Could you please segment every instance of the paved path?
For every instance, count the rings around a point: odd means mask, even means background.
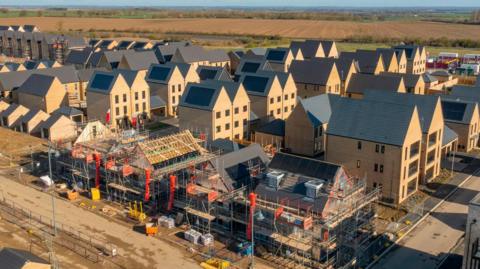
[[[400,241],[396,248],[380,260],[373,268],[380,269],[413,268],[432,269],[437,267],[464,234],[469,202],[480,190],[480,179],[477,174],[473,176],[448,199],[440,206],[435,210],[420,224],[410,233]]]
[[[123,256],[128,257],[131,263],[123,266],[127,268],[185,268],[187,269],[200,268],[198,264],[184,257],[181,251],[175,247],[155,238],[150,238],[129,228],[108,220],[91,212],[82,209],[64,200],[56,199],[56,217],[57,221],[71,226],[90,235],[94,235],[100,239],[112,241],[119,249],[119,254]],[[19,205],[30,209],[36,213],[45,216],[51,216],[51,195],[38,191],[28,186],[23,185],[0,175],[0,199],[2,194],[8,199]]]

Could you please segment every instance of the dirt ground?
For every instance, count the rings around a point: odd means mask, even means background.
[[[30,154],[39,151],[47,149],[47,141],[30,135],[18,132],[13,131],[9,129],[4,128],[0,128],[0,167],[4,168],[11,165],[11,162],[16,163],[20,162],[24,159],[30,157]]]
[[[0,19],[0,24],[34,24],[44,31],[57,31],[60,24],[64,30],[84,30],[95,29],[123,31],[128,30],[135,30],[139,31],[146,30],[160,33],[173,32],[232,34],[276,35],[294,38],[315,38],[340,39],[352,36],[366,36],[400,38],[404,37],[435,38],[444,37],[452,39],[480,39],[480,25],[464,25],[444,23],[413,21],[358,22],[338,21],[285,20],[236,19],[117,19],[83,18],[37,17],[30,17],[26,18],[8,18]]]

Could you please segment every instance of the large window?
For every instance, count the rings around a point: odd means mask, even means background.
[[[411,145],[410,150],[410,158],[412,158],[416,156],[417,155],[418,155],[420,148],[420,143],[419,141]]]
[[[418,168],[418,161],[415,161],[409,164],[408,174],[408,177],[410,177],[414,175],[416,172],[417,174]]]

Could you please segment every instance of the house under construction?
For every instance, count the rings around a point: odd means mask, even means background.
[[[211,233],[220,238],[232,238],[236,241],[254,241],[256,254],[286,267],[299,268],[336,268],[350,265],[354,267],[361,259],[362,249],[370,243],[373,235],[374,202],[378,197],[378,189],[366,194],[364,181],[350,177],[341,166],[316,160],[278,153],[270,161],[259,144],[255,144],[221,156],[205,149],[203,135],[196,137],[187,131],[156,138],[132,131],[120,135],[103,132],[99,136],[83,135],[84,139],[78,141],[56,161],[62,167],[57,169],[72,186],[86,190],[97,187],[109,201],[124,203],[142,201],[147,214],[157,214],[164,211],[176,215],[177,225],[181,222],[202,233]]]

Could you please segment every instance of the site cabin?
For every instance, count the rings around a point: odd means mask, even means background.
[[[441,152],[444,135],[444,121],[441,101],[439,96],[398,93],[394,93],[382,91],[367,91],[364,96],[365,100],[377,101],[409,106],[416,106],[421,120],[422,136],[422,148],[420,154],[420,162],[419,183],[424,184],[429,182],[440,174],[441,166]],[[451,138],[446,139],[451,140]]]
[[[385,71],[385,68],[383,58],[381,54],[374,51],[362,51],[358,50],[355,52],[342,52],[340,55],[340,59],[353,60],[357,62],[358,72],[360,73],[373,75],[377,75]]]
[[[290,114],[296,106],[297,89],[291,75],[289,74],[263,71],[253,74],[247,74],[243,75],[239,78],[239,82],[242,83],[249,96],[251,104],[251,110],[257,117],[261,125],[274,119],[287,119]]]
[[[57,78],[52,76],[37,74],[33,74],[17,89],[18,99],[19,103],[30,109],[42,110],[49,114],[61,107],[68,105],[67,93],[65,88]]]
[[[379,75],[382,76],[399,77],[403,78],[407,94],[408,93],[422,95],[426,94],[426,84],[422,75],[413,74],[407,73],[395,73],[383,72]]]
[[[297,87],[298,95],[303,98],[306,98],[326,93],[341,94],[341,86],[342,84],[340,75],[336,65],[335,60],[328,58],[322,59],[300,61],[294,60],[290,67],[290,71]]]
[[[204,133],[209,141],[221,138],[232,140],[236,139],[239,140],[247,138],[249,134],[250,108],[250,99],[242,84],[233,82],[217,81],[212,80],[199,83],[189,83],[179,105],[179,125],[181,130],[190,130],[196,133]]]
[[[41,136],[41,132],[40,127],[43,122],[47,120],[50,116],[50,115],[41,110],[36,109],[38,110],[32,109],[34,110],[31,110],[21,118],[20,123],[19,122],[20,127],[19,131],[25,133],[29,134],[33,136],[37,136],[39,137]]]
[[[422,131],[417,107],[413,106],[407,106],[390,103],[343,98],[336,103],[336,109],[332,112],[327,129],[327,142],[325,159],[330,162],[341,164],[354,176],[367,177],[367,186],[371,188],[381,187],[384,203],[399,204],[416,192],[418,186]]]
[[[8,128],[15,126],[21,118],[22,117],[29,112],[29,109],[21,105],[20,105],[13,103],[6,109],[2,112],[0,113],[1,125],[2,126]]]
[[[479,111],[478,104],[475,102],[457,99],[452,99],[452,97],[444,96],[446,97],[442,97],[442,107],[445,124],[458,135],[458,150],[462,152],[469,152],[478,146],[478,138],[480,125],[479,118]]]
[[[124,69],[136,71],[144,70],[148,70],[152,64],[157,64],[159,63],[156,57],[154,52],[151,50],[143,51],[139,51],[131,50],[125,52],[122,57],[118,65],[118,69]]]
[[[326,133],[331,114],[335,104],[340,99],[339,95],[329,94],[320,95],[300,100],[292,113],[285,122],[285,147],[286,151],[296,154],[309,157],[315,157],[324,153],[326,149]]]
[[[289,69],[293,60],[302,60],[304,59],[301,51],[299,49],[295,54],[288,48],[268,48],[265,55],[265,59],[267,60],[274,71],[283,72],[288,72]]]
[[[50,141],[55,142],[64,141],[62,142],[73,141],[77,136],[77,132],[76,123],[71,120],[65,116],[60,114],[52,115],[45,121],[40,124],[41,138],[46,139]]]
[[[151,95],[160,98],[160,103],[166,103],[166,116],[177,116],[177,108],[188,83],[197,83],[201,81],[194,67],[189,64],[175,63],[158,64],[150,66],[146,78],[146,80],[149,86]]]
[[[362,98],[365,91],[370,90],[374,90],[394,92],[404,93],[406,92],[406,88],[402,77],[386,76],[380,76],[367,74],[357,73],[352,75],[348,86],[346,90],[346,96],[350,98],[358,99]]]

